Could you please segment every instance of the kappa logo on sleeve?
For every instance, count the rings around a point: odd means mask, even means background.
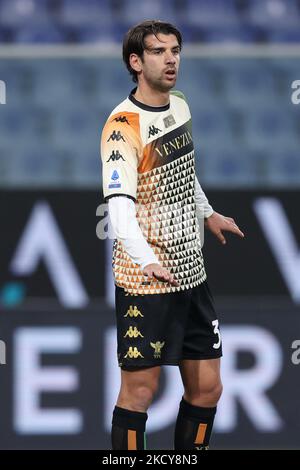
[[[118,150],[113,150],[112,153],[107,161],[107,163],[111,161],[118,161],[120,159],[124,161],[125,161],[124,157],[122,156]]]
[[[122,139],[125,143],[125,140],[123,136],[120,131],[113,130],[113,131],[108,140],[106,141],[109,142],[110,140],[114,141],[118,141]]]
[[[110,182],[108,186],[109,189],[114,189],[121,188],[120,171],[120,170],[121,169],[117,168],[112,171],[110,179]]]
[[[126,122],[129,126],[130,124],[126,116],[119,116],[115,118],[110,122],[116,121],[117,122],[125,123]]]

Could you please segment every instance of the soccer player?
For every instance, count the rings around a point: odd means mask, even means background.
[[[112,421],[112,450],[145,449],[145,429],[148,409],[158,388],[161,365],[179,365],[184,388],[176,423],[174,449],[208,449],[216,408],[222,389],[220,374],[221,341],[218,321],[207,282],[201,248],[199,223],[205,221],[205,226],[225,244],[224,231],[244,236],[232,218],[223,216],[212,209],[195,175],[194,150],[191,126],[191,115],[184,95],[178,91],[171,91],[175,84],[179,67],[182,38],[180,33],[172,24],[151,20],[139,24],[128,31],[123,41],[123,59],[137,87],[133,89],[128,97],[112,111],[103,129],[101,143],[101,154],[103,166],[103,192],[109,208],[110,219],[116,235],[113,252],[113,269],[116,288],[116,309],[119,365],[121,369],[121,386]]]

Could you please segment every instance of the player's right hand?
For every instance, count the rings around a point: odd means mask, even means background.
[[[175,280],[173,275],[165,268],[164,268],[159,264],[154,263],[147,265],[143,270],[143,274],[149,277],[149,278],[153,278],[154,277],[160,281],[165,282],[167,282],[174,286],[178,287],[179,285],[178,281]]]

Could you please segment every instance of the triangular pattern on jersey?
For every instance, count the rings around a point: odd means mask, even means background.
[[[149,294],[173,292],[194,287],[203,282],[206,278],[201,248],[198,224],[196,218],[194,195],[194,187],[195,175],[193,162],[194,158],[193,151],[187,156],[176,159],[176,168],[179,174],[185,173],[185,178],[181,182],[180,188],[172,187],[169,181],[174,181],[171,172],[174,167],[174,162],[162,166],[139,176],[137,198],[137,218],[145,236],[155,253],[160,263],[169,270],[180,283],[180,287],[174,287],[156,280],[150,280],[144,276],[139,266],[135,265],[124,250],[121,242],[116,243],[114,251],[114,270],[116,283],[124,288],[128,293]],[[153,176],[158,177],[156,189],[153,190]],[[154,223],[149,215],[153,213]]]
[[[195,193],[195,168],[190,111],[180,92],[170,95],[170,105],[159,108],[139,104],[136,100],[129,97],[116,107],[110,116],[102,135],[101,153],[103,164],[103,189],[105,198],[118,194],[123,194],[135,200],[137,218],[144,236],[162,266],[168,269],[180,283],[179,287],[173,287],[166,283],[144,276],[139,265],[133,263],[124,248],[121,241],[115,241],[113,251],[113,268],[115,283],[124,289],[128,295],[150,294],[174,292],[195,287],[205,280],[206,276],[201,249],[200,233],[196,216]],[[112,177],[114,169],[118,172],[119,178],[116,184]],[[119,132],[123,139],[112,139],[111,136]],[[110,154],[122,155],[122,159],[111,159]],[[148,131],[155,128],[159,129],[158,135]]]

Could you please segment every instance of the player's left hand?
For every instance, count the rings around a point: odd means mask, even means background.
[[[219,240],[222,244],[226,244],[226,240],[222,232],[224,231],[231,232],[237,235],[243,239],[245,235],[239,228],[233,218],[227,217],[220,214],[214,211],[213,214],[205,220],[205,225]]]

